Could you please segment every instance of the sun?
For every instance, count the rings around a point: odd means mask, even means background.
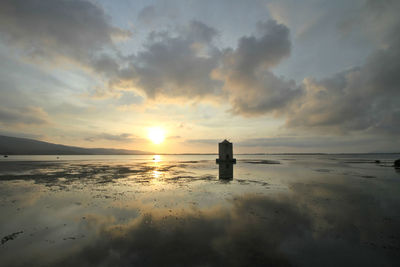
[[[151,127],[153,128],[149,128],[148,133],[148,138],[155,144],[159,144],[163,142],[165,138],[165,130],[160,127]]]

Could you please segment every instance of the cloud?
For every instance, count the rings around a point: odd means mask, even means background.
[[[117,104],[121,106],[127,106],[137,104],[139,104],[143,102],[143,97],[140,96],[135,94],[135,93],[128,91],[123,91],[125,92],[121,92],[121,94],[117,101]]]
[[[167,139],[181,139],[182,137],[178,135],[174,135],[176,136],[168,136]]]
[[[6,130],[4,130],[0,128],[0,135],[4,136],[8,136],[22,138],[34,139],[39,140],[44,138],[44,135],[38,134],[33,134],[25,132],[17,132]]]
[[[400,19],[387,18],[376,27],[384,31],[393,34],[385,38],[385,44],[371,54],[366,60],[364,65],[344,71],[326,79],[318,80],[307,78],[302,85],[306,93],[291,106],[290,114],[287,118],[287,126],[292,127],[308,128],[309,130],[332,131],[344,133],[354,131],[383,132],[391,134],[400,134],[400,92],[398,88],[400,81],[399,73],[400,69]],[[389,1],[376,10],[367,9],[373,13],[369,16],[376,16],[383,11],[379,8],[391,9],[393,2]],[[390,10],[387,14],[391,14]]]
[[[219,51],[213,44],[213,40],[217,33],[214,29],[198,21],[193,21],[186,27],[182,27],[176,34],[168,32],[154,32],[150,33],[143,50],[136,55],[132,56],[131,67],[120,71],[119,79],[113,82],[115,86],[124,81],[131,81],[135,87],[144,92],[148,98],[154,99],[159,96],[163,96],[169,98],[201,98],[212,95],[213,96],[221,94],[221,82],[211,78],[211,72],[218,66],[220,55]]]
[[[94,136],[92,136],[85,138],[86,141],[95,142],[93,141],[103,140],[121,142],[131,142],[137,139],[134,135],[128,133],[116,134],[102,133]]]
[[[48,114],[40,107],[29,106],[22,108],[15,109],[17,108],[10,108],[0,107],[0,124],[7,125],[41,125],[48,124],[49,122]]]
[[[210,144],[215,145],[217,144],[222,140],[218,139],[189,139],[184,142],[190,143],[203,144]]]
[[[259,21],[258,30],[261,35],[260,37],[252,36],[239,38],[238,47],[232,54],[228,54],[229,58],[232,63],[233,67],[239,75],[246,77],[253,77],[258,69],[267,69],[278,64],[281,60],[290,55],[290,50],[291,44],[289,38],[289,30],[284,24],[278,24],[275,20],[270,20],[264,23]]]
[[[340,29],[347,33],[362,32],[366,35],[377,36],[379,47],[358,67],[352,67],[324,79],[307,78],[299,84],[289,78],[277,76],[273,70],[292,53],[289,27],[272,20],[258,23],[256,33],[239,38],[236,48],[219,47],[215,44],[219,34],[215,28],[195,20],[174,30],[150,32],[142,50],[128,56],[122,56],[115,45],[116,39],[130,36],[130,32],[112,25],[110,19],[102,8],[92,2],[81,0],[62,0],[58,1],[44,0],[6,0],[0,2],[0,30],[3,41],[24,51],[25,55],[49,61],[61,58],[78,62],[100,76],[108,88],[97,88],[98,95],[114,98],[118,90],[131,90],[152,100],[166,99],[193,100],[211,99],[223,105],[229,104],[231,114],[249,117],[271,115],[284,119],[288,128],[327,133],[369,132],[373,133],[380,132],[392,134],[400,134],[400,98],[398,89],[400,64],[400,20],[397,15],[399,1],[368,1],[357,18]],[[142,21],[150,21],[156,11],[154,6],[148,6],[140,11],[138,19]],[[123,93],[118,104],[140,103],[143,98]],[[2,112],[3,120],[9,122],[22,115],[3,108]]]
[[[223,61],[223,65],[221,69],[216,70],[216,76],[224,80],[224,90],[228,93],[233,113],[248,116],[254,116],[285,109],[290,102],[302,93],[300,89],[296,87],[295,82],[277,76],[271,72],[271,68],[275,66],[285,58],[289,56],[291,44],[289,37],[289,29],[285,26],[275,21],[271,20],[267,22],[258,24],[258,30],[261,36],[240,37],[237,49],[227,49],[224,54]]]
[[[335,147],[339,146],[343,147],[351,145],[355,146],[359,144],[366,144],[376,140],[369,138],[356,138],[358,139],[350,138],[344,138],[340,139],[329,136],[315,136],[311,137],[282,137],[260,138],[254,138],[242,140],[234,143],[238,146],[255,147],[275,147],[308,148]]]
[[[97,73],[104,75],[109,78],[111,78],[118,74],[119,68],[120,70],[120,66],[119,62],[109,55],[105,54],[99,54],[101,55],[93,56],[90,67],[91,66]]]
[[[156,9],[155,6],[151,5],[149,6],[147,6],[140,10],[140,11],[138,14],[138,20],[143,23],[148,24],[152,24],[152,23],[157,17]]]
[[[134,58],[131,78],[135,81],[135,85],[145,91],[148,97],[155,98],[161,95],[168,98],[181,98],[190,99],[208,96],[223,101],[227,97],[231,107],[230,111],[234,114],[249,117],[269,114],[285,119],[287,128],[300,128],[308,131],[341,133],[356,131],[381,132],[395,134],[400,132],[399,92],[397,88],[400,81],[397,74],[400,69],[399,19],[391,11],[396,5],[392,0],[378,6],[371,2],[366,2],[362,16],[370,25],[374,25],[369,31],[373,33],[379,32],[382,42],[380,48],[371,54],[363,65],[345,70],[327,78],[318,80],[308,77],[300,85],[289,79],[275,75],[271,70],[290,55],[291,45],[289,28],[273,20],[258,23],[257,34],[240,38],[236,49],[230,48],[218,49],[212,44],[217,33],[214,29],[199,22],[193,22],[176,36],[168,32],[152,33],[144,50]]]
[[[397,139],[391,139],[387,140],[380,135],[346,135],[338,135],[334,132],[328,133],[325,135],[313,135],[307,132],[307,135],[267,137],[240,139],[236,138],[232,141],[234,145],[234,153],[250,153],[245,148],[253,152],[280,153],[299,153],[303,152],[310,153],[352,153],[356,151],[366,153],[397,152],[396,150],[400,143]],[[213,146],[216,150],[217,149],[216,145],[224,139],[188,139],[183,142],[190,144],[207,145]]]
[[[270,69],[290,55],[289,28],[272,20],[258,23],[258,35],[242,37],[239,41],[236,49],[229,48],[223,49],[217,48],[213,42],[219,32],[199,21],[193,21],[188,25],[180,28],[175,32],[152,32],[149,36],[144,50],[133,56],[130,67],[120,71],[119,77],[112,82],[114,86],[127,81],[131,82],[133,87],[144,91],[149,98],[156,99],[160,96],[168,98],[200,99],[207,97],[220,101],[229,98],[233,113],[243,115],[258,115],[283,109],[296,97],[302,93],[293,81],[284,79],[273,74]]]
[[[385,47],[394,41],[392,40],[398,38],[398,25],[400,21],[397,10],[400,8],[400,3],[395,0],[376,1],[372,0],[366,0],[361,2],[361,6],[350,13],[348,18],[341,21],[338,26],[341,33],[346,36],[362,34],[367,42],[370,42],[376,44],[381,47]]]
[[[26,55],[35,58],[53,61],[58,58],[62,58],[75,61],[85,65],[91,65],[95,53],[104,49],[113,47],[113,39],[121,38],[131,36],[128,31],[112,26],[109,18],[100,7],[88,1],[80,0],[62,0],[58,1],[46,0],[5,0],[0,2],[0,31],[4,34],[5,40],[23,50]]]

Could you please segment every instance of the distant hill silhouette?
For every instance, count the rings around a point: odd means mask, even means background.
[[[153,154],[153,153],[144,151],[136,150],[117,149],[105,148],[86,148],[56,144],[30,139],[5,136],[0,135],[0,154],[5,155],[122,155],[145,154]]]

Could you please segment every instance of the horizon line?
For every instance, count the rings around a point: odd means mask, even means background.
[[[126,154],[18,154],[8,153],[3,155],[12,156],[129,156],[144,155],[148,156],[155,155],[218,155],[218,153],[156,153],[148,152],[150,153]],[[340,152],[336,153],[326,152],[307,152],[303,153],[299,152],[288,152],[286,153],[234,153],[234,155],[359,155],[372,154],[370,155],[377,154],[400,154],[400,152]]]

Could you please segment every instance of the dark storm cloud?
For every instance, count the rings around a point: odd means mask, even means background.
[[[113,38],[120,38],[129,36],[129,32],[122,30],[111,25],[108,17],[100,7],[88,1],[80,0],[61,0],[57,1],[47,0],[5,0],[0,2],[0,30],[4,35],[5,39],[11,44],[23,49],[27,55],[37,58],[44,58],[48,60],[52,60],[59,57],[73,60],[85,64],[91,64],[93,53],[102,49],[113,46]]]

